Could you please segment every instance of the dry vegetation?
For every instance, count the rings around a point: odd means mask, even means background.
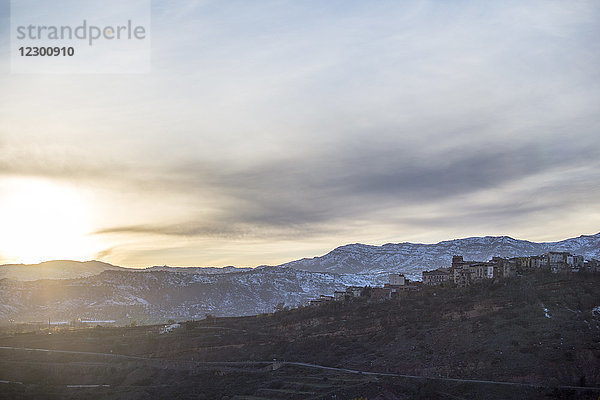
[[[567,389],[563,386],[600,387],[600,318],[591,312],[600,303],[599,276],[584,274],[554,275],[541,274],[461,289],[437,288],[409,294],[393,300],[378,302],[365,301],[337,302],[252,317],[234,318],[211,318],[201,321],[188,321],[179,329],[161,336],[159,327],[99,328],[49,333],[7,334],[0,339],[0,346],[28,347],[129,355],[154,359],[148,360],[69,354],[49,354],[2,349],[0,365],[0,379],[24,384],[0,384],[0,398],[37,398],[42,394],[48,398],[133,398],[160,397],[222,399],[294,399],[354,399],[362,396],[369,399],[435,398],[597,398],[600,392],[592,390]],[[285,365],[276,371],[269,371],[268,364],[212,365],[204,362],[267,361],[273,359],[302,362],[367,371],[425,376],[531,383],[540,388],[359,375]],[[66,384],[105,384],[111,387],[66,389]]]

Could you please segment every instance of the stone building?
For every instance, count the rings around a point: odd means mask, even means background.
[[[423,285],[431,286],[440,285],[453,280],[451,272],[445,268],[440,268],[430,271],[422,271],[423,281]]]

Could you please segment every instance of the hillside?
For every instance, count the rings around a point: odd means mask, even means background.
[[[30,282],[0,280],[0,321],[5,323],[10,319],[21,322],[32,321],[71,321],[78,318],[100,320],[116,320],[118,324],[163,322],[169,319],[197,319],[209,314],[220,316],[249,315],[270,312],[280,303],[290,306],[306,303],[309,299],[341,289],[348,285],[365,285],[374,283],[362,276],[350,276],[294,270],[290,268],[266,267],[243,272],[233,272],[218,274],[201,274],[167,271],[146,271],[126,270],[106,271],[90,277],[66,280],[41,280]]]
[[[583,274],[558,275],[539,274],[462,289],[433,289],[409,293],[399,299],[376,302],[362,300],[328,303],[321,306],[278,312],[271,316],[216,318],[187,323],[167,334],[158,334],[158,327],[91,329],[40,334],[6,335],[0,338],[0,346],[36,348],[131,355],[141,359],[123,359],[81,355],[39,354],[4,350],[0,368],[0,380],[23,382],[24,386],[12,386],[13,394],[45,390],[48,384],[58,394],[65,383],[101,383],[111,385],[93,392],[115,398],[246,399],[353,399],[361,397],[378,400],[415,399],[524,399],[597,399],[600,382],[600,316],[594,310],[600,303],[599,276]],[[276,371],[265,367],[273,359],[387,374],[371,376],[285,363]],[[71,398],[83,398],[91,392],[71,392]],[[525,385],[496,384],[492,382],[517,382]],[[400,377],[393,374],[432,378]],[[0,391],[10,390],[5,384]]]
[[[515,239],[505,236],[494,237],[492,236],[467,238],[440,242],[435,244],[391,243],[380,246],[375,246],[360,244],[351,244],[339,247],[320,257],[306,258],[283,264],[280,266],[312,271],[330,272],[341,274],[358,273],[383,274],[401,272],[413,279],[420,279],[423,270],[450,266],[453,255],[463,255],[466,260],[489,260],[492,256],[513,257],[539,255],[549,251],[567,251],[578,255],[582,255],[589,259],[593,258],[600,259],[600,233],[594,235],[582,236],[557,242],[538,243]]]

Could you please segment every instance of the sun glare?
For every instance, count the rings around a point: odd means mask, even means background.
[[[44,180],[28,179],[9,179],[0,181],[0,262],[35,263],[56,259],[86,260],[93,257],[93,242],[90,234],[90,216],[84,198],[73,187]]]

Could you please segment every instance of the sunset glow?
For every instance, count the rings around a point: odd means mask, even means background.
[[[34,263],[55,259],[64,259],[83,260],[90,259],[94,254],[94,241],[89,235],[89,211],[83,199],[73,188],[43,180],[33,179],[14,179],[2,180],[0,184],[0,222],[0,254],[4,262],[23,263]]]

